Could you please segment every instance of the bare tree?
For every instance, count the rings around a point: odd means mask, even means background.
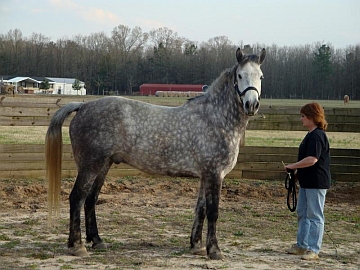
[[[123,25],[119,25],[113,29],[111,39],[111,54],[117,60],[113,62],[113,76],[116,87],[121,88],[123,87],[127,93],[132,93],[133,79],[134,68],[136,67],[136,62],[139,56],[141,57],[143,53],[143,45],[147,42],[148,38],[148,34],[142,32],[142,30],[139,26],[132,29],[130,27]]]
[[[27,44],[30,45],[30,58],[27,62],[31,64],[31,73],[28,75],[44,75],[45,70],[41,67],[45,65],[46,57],[45,59],[46,54],[44,53],[46,48],[50,41],[50,38],[47,37],[41,34],[33,33],[32,34],[28,40]]]
[[[279,47],[274,44],[270,46],[259,44],[250,44],[245,48],[242,43],[234,45],[226,36],[218,36],[210,39],[206,42],[198,43],[179,36],[175,31],[165,27],[152,30],[148,33],[144,33],[140,27],[131,28],[124,25],[117,25],[109,36],[102,32],[90,34],[89,36],[78,35],[72,38],[63,38],[53,41],[40,33],[32,33],[29,38],[24,37],[19,29],[10,30],[4,34],[0,34],[0,74],[5,75],[23,76],[75,77],[86,83],[88,93],[102,94],[101,90],[114,91],[130,94],[143,83],[210,84],[222,70],[234,64],[234,52],[237,47],[248,49],[248,53],[258,53],[263,47],[267,47],[267,60],[263,65],[265,77],[263,84],[263,96],[275,98],[330,98],[341,99],[346,93],[353,99],[358,99],[360,95],[360,44],[336,50],[329,44],[325,45],[319,42],[312,44]]]
[[[25,46],[25,41],[23,38],[22,32],[18,29],[13,29],[15,30],[9,30],[7,34],[2,38],[3,40],[3,44],[4,52],[6,52],[6,56],[7,60],[6,65],[8,67],[9,73],[18,74],[22,71],[21,66],[21,62],[23,61],[23,57],[25,49],[24,44]]]

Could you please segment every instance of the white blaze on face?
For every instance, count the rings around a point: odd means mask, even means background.
[[[243,101],[244,107],[245,112],[250,115],[256,114],[259,108],[259,104],[260,100],[259,100],[261,92],[261,79],[263,78],[263,74],[258,63],[252,62],[247,62],[243,67],[239,67],[239,70],[237,78],[238,87],[240,92],[242,92],[249,87],[254,87],[258,90],[249,90],[241,97]]]

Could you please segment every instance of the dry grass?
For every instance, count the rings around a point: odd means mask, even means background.
[[[44,144],[46,132],[48,127],[46,126],[1,126],[0,129],[0,144]],[[64,126],[63,131],[63,140],[65,144],[69,144],[70,142],[68,128]]]
[[[298,147],[302,140],[305,136],[307,131],[285,131],[251,130],[247,130],[246,133],[245,145],[250,146],[275,146],[294,147]],[[333,132],[328,132],[327,134],[330,144],[331,148],[358,149],[360,149],[360,137],[359,133]]]
[[[358,269],[360,249],[360,220],[357,214],[360,209],[359,200],[356,196],[359,190],[359,184],[350,185],[341,182],[330,190],[327,196],[326,213],[326,231],[319,262],[311,263],[302,260],[298,257],[285,254],[285,250],[295,241],[297,225],[296,214],[287,210],[285,200],[286,193],[282,182],[228,179],[223,184],[217,233],[220,246],[225,256],[224,261],[211,261],[204,257],[191,255],[189,249],[189,237],[193,220],[193,213],[199,183],[197,179],[171,178],[129,178],[107,179],[100,195],[97,210],[99,231],[109,249],[97,251],[90,249],[91,257],[83,258],[69,256],[66,246],[68,229],[68,197],[74,182],[64,179],[62,183],[62,204],[59,221],[51,228],[47,227],[46,218],[46,186],[44,180],[8,181],[0,180],[0,192],[5,200],[0,206],[0,247],[1,269],[146,269],[150,270],[173,269],[346,269]],[[206,222],[203,233],[205,240]]]
[[[294,147],[298,147],[301,141],[306,134],[306,131],[282,131],[248,130],[246,133],[246,146],[275,146]],[[0,126],[0,144],[42,144],[44,143],[47,127],[38,127],[32,126],[28,127],[8,126]],[[356,149],[360,149],[360,135],[357,133],[331,132],[327,133],[332,148]],[[68,127],[63,127],[63,139],[65,144],[70,144]]]

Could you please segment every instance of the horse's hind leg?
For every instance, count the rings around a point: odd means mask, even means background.
[[[84,209],[85,211],[86,238],[86,240],[89,244],[91,242],[93,243],[92,247],[96,249],[105,249],[106,247],[99,235],[98,232],[96,217],[95,208],[98,198],[98,196],[103,185],[108,171],[112,164],[110,161],[109,164],[105,165],[101,172],[97,177],[85,201]]]
[[[70,223],[69,230],[70,230],[68,242],[68,246],[72,255],[79,256],[87,256],[88,254],[83,244],[81,239],[80,218],[80,213],[81,209],[90,190],[94,182],[96,175],[88,172],[83,171],[79,171],[77,176],[76,181],[72,190],[69,197],[70,205]]]
[[[204,220],[206,216],[206,204],[204,188],[204,184],[202,180],[201,180],[199,192],[198,197],[197,204],[195,212],[195,216],[191,234],[190,241],[191,249],[191,253],[197,255],[206,255],[206,250],[203,245],[202,242],[202,232],[203,228]]]

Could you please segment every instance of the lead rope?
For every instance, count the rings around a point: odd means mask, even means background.
[[[296,188],[296,183],[294,174],[294,170],[288,169],[287,171],[287,175],[285,179],[285,187],[288,191],[287,196],[287,205],[290,211],[293,212],[296,210],[297,203]],[[292,206],[291,203],[291,199],[292,201]]]

